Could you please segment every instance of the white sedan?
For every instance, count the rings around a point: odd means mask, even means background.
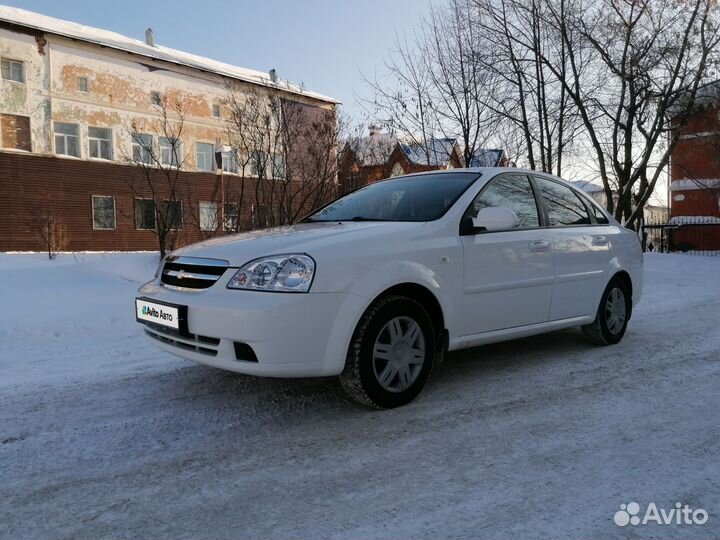
[[[385,409],[407,403],[418,394],[447,351],[579,326],[594,343],[609,345],[621,341],[632,312],[642,293],[643,261],[637,234],[622,227],[591,199],[554,176],[519,169],[489,168],[433,172],[399,177],[368,185],[327,205],[298,224],[213,239],[180,249],[163,261],[154,280],[141,287],[135,314],[149,340],[164,350],[193,361],[246,374],[276,377],[338,376],[345,390],[357,401]]]

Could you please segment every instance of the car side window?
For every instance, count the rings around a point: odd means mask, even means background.
[[[593,204],[592,203],[591,207],[595,217],[596,222],[599,224],[608,224],[609,222],[608,218],[605,215],[598,207],[597,205]]]
[[[541,178],[535,177],[535,181],[542,195],[544,204],[547,211],[548,225],[552,227],[557,227],[577,225],[591,225],[591,220],[587,209],[580,199],[570,188],[556,182]]]
[[[504,207],[513,210],[518,218],[517,228],[526,228],[539,227],[539,220],[538,209],[529,179],[523,175],[503,175],[498,178],[492,180],[481,192],[473,202],[466,215],[472,218],[476,217],[480,209],[490,207]]]

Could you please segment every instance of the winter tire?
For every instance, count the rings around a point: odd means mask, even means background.
[[[624,336],[631,313],[632,305],[629,288],[624,281],[615,276],[609,283],[603,293],[595,319],[591,324],[581,327],[585,335],[591,342],[600,345],[610,345],[618,343]]]
[[[344,370],[340,375],[340,381],[345,391],[355,401],[374,408],[392,408],[406,404],[416,397],[427,381],[437,357],[435,331],[429,315],[422,305],[412,298],[394,295],[384,297],[377,301],[365,312],[357,326],[350,344]]]

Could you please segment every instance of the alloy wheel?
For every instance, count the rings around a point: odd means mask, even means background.
[[[605,312],[605,321],[608,329],[611,333],[616,335],[621,332],[625,322],[627,314],[627,309],[624,292],[619,288],[615,286],[609,293],[606,301]]]
[[[419,324],[412,318],[405,316],[400,316],[392,319],[385,324],[379,333],[373,348],[373,369],[376,380],[384,390],[397,393],[404,391],[412,385],[418,377],[425,361],[426,353],[425,337]]]

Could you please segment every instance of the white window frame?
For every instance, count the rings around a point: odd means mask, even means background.
[[[106,195],[92,195],[91,200],[92,222],[93,230],[117,230],[117,211],[115,197]],[[113,202],[113,222],[114,226],[109,228],[103,227],[96,227],[95,220],[95,207],[94,202],[96,198],[99,199],[111,199]]]
[[[131,133],[131,140],[132,162],[148,165],[152,164],[153,159],[155,139],[152,134],[144,133]],[[135,149],[137,147],[141,153],[149,152],[147,156],[147,161],[139,160],[135,160]],[[150,137],[150,141],[149,148],[146,147],[137,140],[143,136]]]
[[[12,82],[19,84],[26,84],[26,76],[25,63],[22,61],[4,57],[0,58],[0,64],[6,62],[8,63],[8,71],[9,77],[2,76],[2,79],[7,81]],[[20,80],[13,78],[13,64],[20,66]]]
[[[136,197],[134,200],[134,223],[136,231],[157,231],[157,210],[154,199],[150,198]],[[137,201],[149,201],[153,203],[154,217],[154,228],[144,228],[138,226],[137,211]]]
[[[160,164],[172,168],[180,168],[182,161],[182,141],[178,138],[175,139],[175,144],[172,143],[172,139],[168,137],[159,137],[158,141]],[[173,164],[173,158],[177,161]],[[166,151],[168,159],[166,161]]]
[[[274,153],[270,156],[269,163],[271,170],[272,174],[272,178],[277,179],[285,179],[287,175],[287,165],[285,155],[281,153]],[[277,175],[278,170],[277,161],[278,158],[282,159],[282,165],[281,174]]]
[[[76,80],[77,88],[78,91],[82,93],[87,94],[89,93],[89,81],[88,77],[80,76],[78,76]],[[82,86],[81,81],[84,81],[85,89],[82,89],[81,86]]]
[[[240,207],[239,203],[229,203],[225,202],[223,206],[223,210],[222,221],[223,231],[228,232],[238,232],[240,223]],[[235,209],[235,227],[228,227],[228,214],[227,210],[229,207]]]
[[[214,172],[217,168],[214,145],[211,143],[200,142],[196,142],[196,167],[198,171],[209,172]],[[204,152],[200,153],[200,145],[204,145],[210,147],[209,159],[210,159],[210,169],[201,168],[199,164],[199,157],[202,153],[203,157],[207,154]]]
[[[218,203],[213,201],[201,201],[198,203],[199,221],[199,227],[202,232],[216,232],[219,228],[219,220]],[[208,221],[203,217],[207,218],[208,214],[205,210],[209,208],[214,209],[214,215],[210,226],[207,225]]]
[[[113,144],[114,136],[112,128],[95,126],[88,126],[88,158],[107,161],[112,161],[114,156],[114,149]],[[110,135],[109,139],[90,136],[90,129],[99,129],[106,130]],[[109,142],[109,148],[110,156],[106,158],[101,156],[101,145],[103,141]],[[93,144],[97,145],[98,156],[93,156],[92,153]]]
[[[53,138],[54,152],[56,155],[74,158],[81,158],[81,149],[79,124],[64,122],[57,122],[53,121]],[[56,139],[59,136],[63,138],[64,149],[67,151],[68,145],[68,138],[73,137],[76,139],[77,156],[64,152],[58,152],[57,143]],[[71,135],[63,133],[58,133],[55,127],[59,124],[74,126],[75,128],[75,135]]]
[[[268,166],[271,160],[269,155],[263,151],[257,150],[250,153],[250,175],[261,179],[260,168],[264,169],[262,178],[268,177],[267,172]]]
[[[166,205],[172,203],[176,203],[180,205],[180,224],[179,228],[168,228],[167,231],[179,231],[183,230],[184,226],[184,209],[182,200],[174,200],[166,199],[162,201]],[[157,227],[157,208],[156,210],[156,229]],[[166,213],[165,216],[167,220],[167,208],[165,208]]]
[[[239,170],[235,151],[225,152],[225,151],[221,153],[222,157],[222,169],[224,173],[229,174],[239,174]],[[233,166],[226,168],[226,163],[228,162]]]

